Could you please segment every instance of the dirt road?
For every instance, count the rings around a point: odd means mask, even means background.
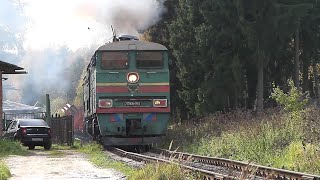
[[[71,150],[47,151],[37,149],[31,151],[30,155],[26,156],[10,156],[5,160],[10,169],[12,176],[9,180],[58,180],[73,179],[71,180],[82,179],[90,180],[97,179],[120,180],[125,179],[125,177],[123,174],[111,169],[103,169],[96,167],[88,161],[84,154]]]

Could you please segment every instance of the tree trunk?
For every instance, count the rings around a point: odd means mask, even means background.
[[[302,91],[304,92],[308,91],[309,85],[309,74],[310,60],[309,56],[307,54],[303,53],[303,58],[302,56],[303,60],[302,58],[303,65],[302,72],[303,72],[302,87]]]
[[[263,61],[260,53],[261,53],[258,45],[258,72],[257,89],[257,109],[256,109],[258,113],[263,111],[263,80],[264,80],[263,75],[263,69],[264,69],[263,65]]]
[[[257,90],[257,76],[252,76],[252,74],[256,74],[258,73],[257,69],[257,65],[254,65],[252,66],[248,64],[246,71],[246,77],[247,81],[246,85],[247,85],[245,93],[248,93],[246,94],[247,102],[247,108],[250,109],[254,109],[256,108]]]
[[[299,49],[299,27],[298,27],[295,33],[295,53],[294,66],[295,64],[294,69],[294,82],[295,86],[299,89],[300,85],[299,87],[299,52],[300,54]]]
[[[319,100],[319,93],[320,95],[319,88],[319,76],[318,74],[316,62],[313,62],[312,66],[313,66],[314,81],[315,95],[317,99],[318,102]]]

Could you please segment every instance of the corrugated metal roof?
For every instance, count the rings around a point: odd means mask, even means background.
[[[24,104],[19,103],[7,100],[5,101],[3,101],[3,111],[4,113],[8,112],[19,111],[38,112],[42,110],[42,108],[40,107],[31,106]]]
[[[132,50],[142,50],[140,51],[146,50],[144,51],[152,50],[161,51],[168,50],[166,47],[160,44],[151,42],[141,41],[131,40],[127,40],[129,41],[122,41],[110,43],[104,45],[99,48],[98,51],[116,51],[121,50],[119,51]]]
[[[5,62],[0,60],[0,71],[2,71],[2,74],[26,74],[26,72],[21,70],[25,69],[16,65]]]

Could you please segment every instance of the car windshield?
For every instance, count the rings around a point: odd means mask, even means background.
[[[19,120],[21,126],[48,126],[46,122],[44,120],[38,119],[25,119],[23,120]]]

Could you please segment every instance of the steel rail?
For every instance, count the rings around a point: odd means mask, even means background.
[[[207,180],[211,180],[230,179],[238,179],[234,176],[223,174],[218,173],[202,169],[197,168],[183,164],[168,160],[154,157],[131,152],[128,152],[118,148],[111,148],[110,151],[122,157],[126,157],[140,162],[149,163],[158,163],[158,162],[162,163],[173,164],[179,166],[184,169],[190,170],[194,172],[200,173],[205,177],[203,178]]]
[[[243,162],[239,161],[231,160],[223,158],[217,158],[213,157],[203,156],[192,154],[179,152],[153,148],[152,151],[158,153],[158,154],[162,154],[167,157],[171,157],[182,160],[187,161],[195,162],[204,164],[217,166],[230,168],[231,169],[242,172],[248,170],[248,166],[249,167],[254,170],[254,175],[270,179],[295,179],[299,180],[306,179],[320,180],[320,176],[292,171],[275,168],[248,163]]]

